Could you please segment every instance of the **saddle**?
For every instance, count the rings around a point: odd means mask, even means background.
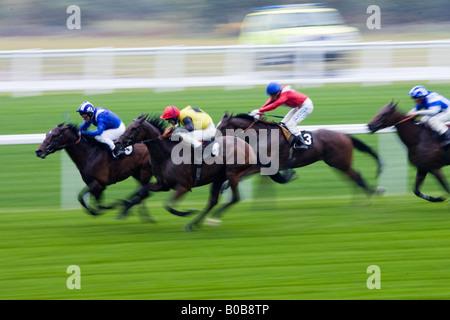
[[[429,132],[432,138],[436,141],[441,144],[441,148],[444,149],[448,149],[449,146],[450,148],[450,144],[448,142],[445,144],[444,145],[445,139],[442,138],[441,135],[429,126],[428,123],[421,123],[419,122],[415,124],[423,127],[423,128]],[[450,123],[446,123],[447,128],[450,128]]]
[[[294,143],[293,145],[293,141],[296,137],[283,126],[279,124],[278,124],[284,135],[289,144],[290,145],[291,145],[293,149],[302,149],[307,150],[313,147],[313,141],[312,134],[310,131],[302,130],[300,134],[302,135],[304,142],[305,140],[305,144],[308,148],[307,149],[301,148],[297,148],[297,145]]]
[[[87,141],[94,145],[96,145],[103,149],[110,154],[111,154],[111,152],[110,147],[106,144],[95,139],[95,137],[85,136],[83,136],[86,140]],[[134,151],[134,149],[133,145],[131,145],[124,148],[124,154],[121,156],[119,157],[121,158],[132,155]]]

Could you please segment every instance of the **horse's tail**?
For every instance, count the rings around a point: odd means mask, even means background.
[[[370,154],[371,156],[377,160],[378,169],[377,172],[377,177],[381,174],[383,167],[383,165],[380,158],[376,152],[369,146],[360,140],[351,136],[349,136],[351,139],[354,147],[360,151],[363,152]]]
[[[283,184],[287,183],[297,178],[295,170],[291,169],[287,169],[289,170],[284,170],[284,172],[279,171],[275,174],[270,176],[270,178],[274,181],[278,183]]]

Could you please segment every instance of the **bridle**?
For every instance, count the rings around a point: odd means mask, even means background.
[[[46,146],[45,151],[48,154],[56,151],[61,150],[69,146],[78,144],[81,140],[82,136],[80,134],[78,138],[75,142],[72,142],[64,144],[60,144],[61,140],[63,136],[64,131],[68,129],[68,127],[67,127],[63,129],[62,128],[61,132],[57,138],[50,144]]]
[[[157,137],[145,140],[140,141],[136,141],[136,135],[137,137],[140,132],[142,127],[142,122],[140,122],[139,125],[132,129],[136,130],[135,131],[132,136],[124,134],[122,134],[122,137],[126,138],[127,140],[123,142],[124,147],[126,147],[131,145],[135,143],[145,143],[154,141],[157,139],[159,139],[163,136],[161,135],[157,136]]]

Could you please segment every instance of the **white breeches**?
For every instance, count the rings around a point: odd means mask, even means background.
[[[447,109],[442,112],[428,119],[428,123],[430,127],[441,135],[445,133],[448,129],[445,123],[449,121],[450,121],[450,110],[448,109]]]
[[[285,125],[290,132],[295,135],[299,135],[301,131],[298,125],[300,123],[308,116],[313,112],[314,107],[312,102],[310,98],[307,98],[304,102],[300,107],[292,108],[286,115],[281,122]]]
[[[190,144],[195,148],[198,148],[202,146],[202,142],[200,141],[209,141],[215,136],[216,130],[214,123],[211,123],[206,129],[198,130],[194,130],[190,132],[184,131],[177,134],[181,137],[182,137],[183,141]]]
[[[126,128],[123,122],[122,122],[118,128],[114,129],[112,129],[104,130],[102,134],[100,135],[95,136],[95,139],[100,142],[106,144],[111,148],[109,149],[114,150],[115,146],[114,141],[120,137],[124,132]]]

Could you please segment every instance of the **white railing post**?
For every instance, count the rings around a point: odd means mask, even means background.
[[[361,65],[358,71],[362,79],[366,78],[362,83],[363,86],[368,86],[387,85],[391,84],[389,73],[389,71],[392,66],[392,51],[393,49],[389,46],[384,46],[384,45],[379,48],[372,46],[363,47],[361,54]],[[372,82],[370,78],[374,71],[385,74],[385,80],[380,80],[379,75],[376,80]]]
[[[42,70],[42,56],[40,51],[36,50],[29,51],[25,50],[21,52],[14,53],[11,59],[11,81],[20,82],[26,81],[27,83],[32,82],[38,82],[41,80]],[[12,90],[11,95],[15,97],[34,96],[42,94],[40,91],[28,90],[26,89],[31,89],[24,84],[21,86],[19,86]]]
[[[173,79],[182,78],[185,76],[185,68],[186,54],[185,50],[177,47],[173,48],[164,48],[156,53],[155,60],[154,70],[155,70],[154,78],[160,79],[175,78]],[[163,92],[180,91],[184,90],[184,86],[176,85],[174,80],[173,86],[169,86],[162,88],[156,88],[155,91],[158,92]]]
[[[84,80],[99,80],[97,81],[108,80],[114,78],[114,65],[115,57],[113,51],[89,51],[85,53],[83,69]],[[103,89],[87,89],[83,92],[87,95],[94,94],[102,94],[111,93],[115,91],[111,88],[105,88]]]

